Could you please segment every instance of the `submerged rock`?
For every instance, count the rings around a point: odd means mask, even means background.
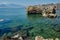
[[[0,29],[0,37],[3,36],[4,32],[5,33],[9,34],[7,33],[11,32],[11,28],[2,28],[4,29]]]

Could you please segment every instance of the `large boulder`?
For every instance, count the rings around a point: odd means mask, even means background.
[[[55,14],[49,14],[48,17],[53,18],[57,17],[57,15]]]

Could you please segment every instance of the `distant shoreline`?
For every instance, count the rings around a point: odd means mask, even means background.
[[[0,8],[26,8],[29,6],[20,6],[16,5],[12,7],[8,6],[6,6],[7,4],[5,4],[1,7],[1,6],[0,4]],[[43,5],[38,4],[37,6],[43,6],[54,5],[56,6],[56,9],[60,9],[60,3],[55,3],[57,4],[50,3],[52,4],[41,4]],[[31,6],[35,6],[33,5],[28,5]],[[11,6],[12,6],[12,5],[11,4]],[[4,6],[4,5],[5,5],[5,6]]]

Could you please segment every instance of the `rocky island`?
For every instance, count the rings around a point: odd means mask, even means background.
[[[28,14],[40,14],[45,17],[57,17],[56,12],[56,6],[54,4],[50,4],[48,5],[40,5],[28,6],[27,11]]]

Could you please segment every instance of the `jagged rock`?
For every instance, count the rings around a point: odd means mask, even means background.
[[[5,35],[2,40],[23,40],[23,38],[18,34],[12,37]]]
[[[15,35],[11,38],[18,38],[19,36],[19,34]]]
[[[23,38],[21,37],[17,38],[20,40],[23,40]]]
[[[55,14],[49,14],[48,17],[53,18],[57,17],[57,15]]]
[[[60,40],[59,38],[54,39],[56,40]]]
[[[36,35],[35,40],[43,40],[43,37],[39,36],[37,36]]]

